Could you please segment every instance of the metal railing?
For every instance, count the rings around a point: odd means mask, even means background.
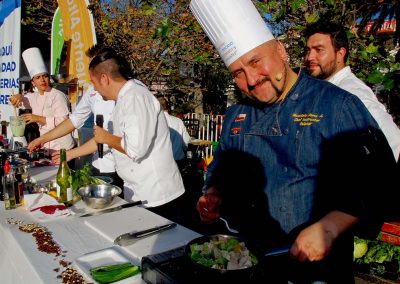
[[[211,142],[209,143],[211,144],[200,147],[197,147],[197,155],[203,158],[207,158],[212,155],[215,147],[220,138],[224,117],[223,115],[203,114],[193,113],[185,114],[183,120],[187,128],[190,135],[195,139]]]

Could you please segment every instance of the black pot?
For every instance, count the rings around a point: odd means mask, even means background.
[[[192,240],[186,245],[185,250],[186,257],[188,258],[191,263],[197,277],[199,277],[199,282],[208,283],[226,283],[233,282],[237,283],[243,281],[249,281],[257,279],[260,274],[259,268],[262,266],[261,263],[263,260],[263,253],[259,248],[249,241],[237,236],[216,234],[216,235],[203,236]],[[247,248],[251,253],[257,257],[258,263],[246,268],[231,270],[214,268],[208,267],[204,265],[198,263],[191,258],[191,251],[190,246],[193,244],[202,244],[214,240],[218,240],[221,238],[236,239],[240,242],[244,242]]]

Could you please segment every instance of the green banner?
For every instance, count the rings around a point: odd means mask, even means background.
[[[51,46],[51,74],[59,74],[60,70],[61,59],[64,42],[63,28],[62,24],[61,15],[59,9],[60,8],[57,8],[54,14],[52,25]]]

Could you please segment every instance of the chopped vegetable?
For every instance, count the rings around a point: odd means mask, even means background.
[[[197,243],[190,245],[191,255],[190,254],[191,259],[197,263],[211,268],[233,270],[246,268],[254,265],[258,263],[257,258],[248,250],[243,242],[239,242],[236,238],[227,238],[221,237],[221,238],[200,244]]]
[[[354,246],[353,259],[357,259],[362,257],[367,253],[368,249],[368,242],[367,240],[355,237],[354,240]]]
[[[128,262],[129,263],[125,263],[105,266],[96,267],[91,269],[90,272],[93,279],[102,284],[105,283],[110,283],[114,282],[130,277],[134,276],[140,272],[140,267],[132,264]]]

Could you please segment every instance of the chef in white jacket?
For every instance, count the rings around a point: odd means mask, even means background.
[[[346,62],[349,55],[349,43],[346,32],[343,26],[333,22],[329,22],[322,20],[307,27],[305,34],[307,41],[307,50],[305,59],[305,63],[307,70],[311,76],[326,80],[347,91],[355,95],[361,100],[378,124],[387,139],[396,160],[399,160],[400,152],[400,130],[393,120],[393,117],[387,112],[386,108],[378,99],[370,87],[369,87],[352,73],[350,66],[346,66]]]
[[[28,145],[28,148],[31,152],[40,147],[45,143],[54,140],[82,127],[87,119],[93,114],[94,118],[99,114],[103,115],[104,120],[103,127],[111,131],[112,131],[110,120],[115,104],[115,101],[104,101],[100,94],[94,90],[93,86],[89,86],[85,93],[83,94],[74,111],[70,114],[69,118],[52,130],[41,136],[33,141]],[[92,164],[93,168],[92,173],[96,175],[102,175],[111,177],[114,181],[111,183],[123,188],[123,180],[115,173],[115,163],[113,155],[107,145],[104,145],[103,152],[103,158],[99,158],[97,152],[93,153]],[[76,148],[67,151],[67,160],[69,161],[78,157],[79,151],[75,151]],[[58,164],[59,161],[59,152],[53,154],[53,161]],[[124,197],[122,193],[120,197]]]
[[[94,126],[94,138],[77,149],[82,153],[94,153],[97,149],[97,143],[108,144],[112,149],[112,153],[115,159],[117,173],[125,181],[124,192],[124,199],[130,201],[143,200],[147,201],[146,207],[156,213],[169,219],[174,219],[179,209],[180,197],[184,192],[183,182],[177,166],[174,160],[167,122],[162,109],[158,101],[140,81],[132,79],[131,72],[126,61],[115,53],[112,49],[107,48],[98,53],[92,60],[89,66],[89,72],[94,89],[100,93],[103,99],[117,101],[111,119],[113,132],[108,132],[103,128]]]

